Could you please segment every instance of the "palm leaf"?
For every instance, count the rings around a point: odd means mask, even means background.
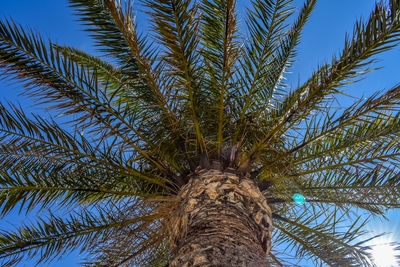
[[[387,10],[382,4],[377,4],[368,21],[364,23],[360,21],[356,24],[353,37],[346,39],[345,46],[342,53],[339,58],[334,57],[331,64],[327,64],[319,68],[305,84],[289,94],[277,107],[271,115],[277,123],[244,158],[242,161],[244,162],[261,149],[270,140],[278,133],[282,133],[292,126],[308,116],[311,110],[318,110],[319,104],[328,96],[338,92],[336,88],[350,82],[353,79],[368,71],[367,66],[371,62],[370,57],[394,47],[399,39],[400,24],[397,18],[398,9],[391,9]]]
[[[199,83],[199,78],[197,73],[198,67],[198,60],[195,54],[199,41],[197,34],[198,28],[197,9],[197,5],[191,5],[189,0],[179,0],[161,1],[145,1],[145,6],[150,9],[148,13],[152,19],[154,31],[157,35],[157,39],[166,49],[163,59],[170,67],[170,71],[176,78],[174,85],[176,89],[187,102],[187,108],[194,126],[194,131],[201,153],[206,154],[205,145],[201,131],[198,111],[198,107],[201,94]]]
[[[233,74],[236,62],[239,57],[240,49],[240,44],[238,41],[238,22],[237,15],[235,10],[236,6],[236,1],[232,0],[222,1],[203,1],[201,8],[203,15],[201,18],[201,30],[202,38],[201,40],[202,48],[201,52],[204,58],[205,70],[206,75],[205,80],[206,85],[211,94],[211,102],[217,107],[216,112],[218,115],[216,119],[217,123],[217,150],[220,155],[221,149],[224,134],[223,132],[224,126],[229,119],[227,118],[226,109],[229,104],[227,103],[227,96],[232,85],[233,81]]]
[[[176,102],[179,98],[172,92],[167,95],[169,88],[170,79],[163,74],[164,68],[163,64],[157,64],[155,63],[157,56],[154,56],[154,48],[148,45],[145,39],[138,36],[135,28],[130,1],[127,2],[125,9],[114,0],[104,0],[104,5],[106,6],[113,18],[115,23],[122,34],[130,49],[132,54],[137,60],[139,70],[155,98],[157,101],[151,104],[158,107],[163,117],[163,120],[158,120],[156,124],[162,123],[172,132],[175,139],[174,142],[183,152],[186,159],[190,162],[190,158],[188,154],[187,143],[186,137],[183,133],[183,129],[181,123],[178,118],[178,108]],[[192,165],[190,169],[194,169]]]
[[[283,38],[286,27],[285,23],[287,18],[292,14],[292,10],[289,6],[293,0],[278,0],[264,1],[256,0],[252,1],[253,9],[248,11],[248,17],[247,26],[249,33],[249,41],[244,54],[243,58],[240,63],[242,72],[240,74],[243,85],[242,92],[240,98],[242,103],[239,104],[241,109],[239,113],[239,124],[243,124],[243,121],[247,112],[252,105],[257,104],[256,101],[268,98],[269,92],[272,88],[267,87],[269,76],[269,63],[271,63],[273,56]],[[234,142],[236,142],[239,137],[237,132]]]
[[[95,116],[97,124],[107,128],[110,132],[118,136],[125,142],[131,146],[161,170],[166,171],[164,166],[128,138],[124,132],[131,131],[143,140],[149,141],[145,136],[132,126],[133,122],[128,122],[129,119],[128,114],[121,113],[112,106],[108,97],[98,85],[95,73],[86,71],[84,67],[69,61],[62,56],[58,50],[53,50],[51,44],[47,47],[40,37],[32,34],[26,34],[23,29],[12,23],[8,22],[4,23],[0,23],[0,40],[3,48],[1,53],[0,60],[1,65],[6,71],[6,75],[14,75],[24,83],[30,95],[44,99],[45,103],[51,101],[58,104],[52,108],[65,109],[71,113],[86,112],[86,116],[82,116],[80,120],[85,121],[93,118],[93,110],[97,110],[104,114]],[[123,130],[116,126],[125,126]],[[38,85],[35,89],[34,85]]]
[[[120,165],[120,158],[112,159],[108,154],[111,150],[99,153],[98,145],[94,147],[81,134],[80,140],[68,133],[60,127],[53,121],[49,122],[36,115],[35,120],[29,119],[23,111],[13,106],[12,108],[14,112],[7,111],[4,106],[0,105],[0,125],[3,127],[0,129],[2,150],[5,154],[1,155],[3,158],[2,164],[3,170],[13,169],[18,170],[18,165],[24,168],[36,165],[28,164],[24,161],[16,166],[15,158],[11,154],[23,156],[24,153],[29,151],[31,156],[45,158],[52,160],[62,159],[64,163],[88,164],[89,166],[94,164],[99,167],[102,166],[107,169],[111,166],[126,173],[130,173],[138,178],[159,184],[161,183],[157,179],[153,179],[128,166]]]
[[[400,0],[389,0],[387,5],[378,2],[368,20],[358,20],[352,36],[347,37],[342,52],[329,63],[321,65],[304,84],[290,92],[284,80],[293,62],[303,28],[316,4],[316,0],[306,0],[296,17],[291,0],[252,0],[246,22],[248,36],[241,35],[235,0],[166,0],[144,1],[144,10],[150,17],[152,34],[141,34],[136,27],[133,2],[112,0],[68,0],[71,6],[94,40],[99,52],[94,56],[73,47],[57,45],[9,20],[0,21],[0,66],[3,76],[20,81],[27,95],[50,108],[50,116],[64,116],[60,121],[26,113],[18,106],[0,104],[0,215],[5,216],[11,212],[57,210],[59,217],[50,213],[48,219],[0,234],[0,257],[5,265],[13,265],[26,258],[36,257],[39,263],[67,253],[78,246],[89,253],[86,266],[164,266],[176,256],[169,243],[166,228],[173,210],[180,207],[175,198],[179,191],[204,168],[236,173],[242,179],[250,179],[257,183],[272,210],[275,228],[274,245],[289,247],[283,256],[273,249],[268,261],[276,265],[291,264],[294,258],[312,259],[315,265],[356,266],[372,264],[364,236],[367,220],[361,221],[360,216],[371,215],[384,216],[387,209],[400,208],[400,140],[399,86],[382,93],[377,93],[341,111],[328,106],[341,87],[356,80],[370,70],[376,55],[396,46],[400,35]],[[300,205],[296,194],[303,196],[305,203]],[[290,260],[285,262],[286,252]]]
[[[80,167],[66,169],[60,168],[55,168],[52,171],[45,167],[38,167],[30,171],[26,170],[16,171],[2,171],[0,175],[0,199],[1,215],[4,216],[14,209],[29,211],[38,206],[42,209],[58,205],[61,207],[69,206],[73,207],[81,205],[91,204],[92,205],[107,199],[116,203],[137,197],[150,197],[156,200],[158,192],[158,197],[162,195],[162,190],[153,186],[145,186],[139,183],[135,182],[135,177],[116,173],[106,173],[105,171]]]
[[[261,108],[269,110],[271,107],[271,99],[274,95],[274,91],[280,87],[284,87],[285,86],[282,82],[284,75],[287,71],[287,69],[291,67],[295,56],[296,56],[296,48],[300,41],[301,34],[304,27],[314,9],[317,2],[316,0],[308,0],[300,11],[296,20],[293,24],[287,35],[281,40],[276,52],[271,61],[268,65],[268,73],[265,87],[270,88],[268,94],[264,95],[263,104]]]
[[[348,230],[344,232],[340,230],[338,226],[343,222],[343,216],[339,216],[333,209],[328,216],[324,213],[327,211],[315,212],[306,209],[302,214],[297,214],[296,219],[287,218],[276,214],[274,216],[278,232],[277,242],[289,242],[295,249],[297,258],[307,258],[312,259],[316,265],[326,264],[335,266],[339,265],[350,266],[371,266],[368,251],[369,247],[361,245],[368,240],[360,241],[356,240],[362,235],[362,228],[366,223],[366,221],[360,222],[357,219],[352,225],[348,226]]]
[[[26,226],[13,233],[7,233],[3,232],[0,236],[0,258],[8,257],[8,262],[4,263],[9,266],[18,263],[25,257],[32,257],[40,253],[39,261],[49,260],[67,252],[78,244],[82,245],[83,250],[97,240],[109,235],[117,228],[131,227],[132,231],[139,231],[157,216],[153,214],[141,215],[131,218],[127,218],[120,216],[116,217],[112,216],[110,211],[106,212],[99,211],[94,212],[84,211],[76,215],[72,215],[67,219],[63,219],[52,214],[47,222],[43,219],[35,225]]]
[[[296,179],[289,179],[277,182],[270,188],[266,189],[264,193],[269,203],[278,207],[284,205],[289,205],[294,202],[293,197],[296,193],[304,196],[306,202],[315,207],[335,206],[345,212],[357,209],[365,210],[375,215],[383,215],[388,209],[400,207],[399,196],[400,183],[399,175],[397,170],[383,170],[377,167],[369,171],[358,170],[352,171],[347,170],[335,171],[329,171],[324,173]]]
[[[73,9],[75,13],[79,18],[78,20],[88,28],[86,29],[95,40],[96,44],[100,51],[112,56],[118,59],[118,63],[128,72],[130,76],[135,77],[139,75],[137,63],[134,57],[132,58],[130,49],[123,35],[116,24],[113,17],[107,8],[104,0],[69,0],[70,5]]]
[[[127,74],[124,69],[117,68],[97,57],[92,56],[80,50],[68,47],[61,47],[57,46],[58,50],[62,51],[64,58],[83,66],[96,74],[99,81],[103,84],[105,92],[108,97],[109,105],[113,107],[118,113],[124,110],[124,115],[128,124],[136,124],[135,131],[142,133],[140,137],[136,137],[142,140],[148,140],[147,144],[150,145],[145,149],[156,151],[160,158],[168,164],[177,170],[181,170],[185,167],[180,165],[183,163],[168,155],[177,155],[182,154],[182,150],[180,146],[174,146],[170,145],[181,140],[169,139],[168,142],[160,142],[160,139],[166,139],[165,132],[165,128],[169,126],[159,122],[160,111],[148,89],[140,80]],[[123,126],[121,124],[118,129],[123,130]],[[145,134],[146,138],[142,139]],[[148,129],[152,130],[150,133]]]
[[[395,134],[392,128],[395,127],[388,111],[394,112],[398,109],[396,107],[399,102],[399,91],[400,87],[397,86],[386,92],[379,94],[377,93],[368,98],[363,101],[359,101],[343,111],[337,118],[333,118],[338,114],[328,114],[323,118],[312,117],[309,125],[313,125],[312,129],[305,134],[303,140],[294,147],[290,149],[289,153],[296,153],[300,150],[311,145],[315,142],[328,136],[334,136],[336,132],[339,134],[348,129],[353,127],[359,127],[363,124],[365,128],[374,123],[370,124],[367,122],[372,118],[376,123],[381,120],[377,120],[377,116],[383,116],[384,120],[389,120],[391,125],[388,135],[391,133]]]

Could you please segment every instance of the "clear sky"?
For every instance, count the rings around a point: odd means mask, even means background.
[[[331,56],[342,49],[346,32],[350,33],[357,18],[362,16],[366,19],[374,4],[375,0],[320,0],[305,30],[298,54],[298,61],[292,71],[293,73],[287,84],[294,86],[307,79],[316,66],[330,60]],[[66,0],[0,0],[0,18],[11,17],[14,21],[41,33],[55,42],[71,45],[87,51],[94,51],[90,40],[76,21]],[[368,96],[377,90],[388,89],[400,82],[400,47],[378,56],[379,61],[375,66],[383,68],[367,75],[364,80],[354,85],[345,88],[345,92],[357,97]],[[0,81],[0,101],[10,100],[19,102],[30,111],[32,109],[30,100],[17,95],[21,92],[19,85],[5,81]],[[378,229],[385,232],[395,232],[400,216],[400,211],[393,211],[388,215],[389,221],[373,221],[369,226],[371,230]],[[40,266],[78,266],[78,262],[83,259],[74,253],[69,256],[64,257],[61,262],[54,262],[49,265],[45,264]],[[13,217],[8,217],[0,223],[0,228],[7,224],[7,227],[15,221]],[[248,0],[237,0],[240,6],[239,10],[242,11]],[[137,21],[139,25],[146,25],[143,16],[138,16]],[[345,106],[350,103],[350,99],[343,99],[341,105]],[[391,239],[399,241],[400,237],[398,231]],[[32,262],[25,262],[17,266],[32,266]],[[300,7],[301,0],[295,0],[295,4]]]

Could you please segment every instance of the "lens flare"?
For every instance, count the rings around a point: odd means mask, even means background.
[[[293,201],[299,204],[303,204],[305,203],[305,199],[303,195],[297,193],[293,195]]]
[[[386,223],[380,219],[376,218],[371,225],[369,230],[371,237],[375,237],[368,242],[371,249],[369,252],[371,255],[371,259],[376,267],[396,267],[400,266],[400,252],[398,249],[399,243],[398,241],[400,237],[397,224],[390,225]],[[393,214],[389,214],[389,216],[393,216]]]
[[[379,267],[394,267],[398,266],[399,262],[397,262],[396,257],[396,252],[394,249],[394,247],[389,244],[378,244],[373,247],[371,253],[375,264]]]

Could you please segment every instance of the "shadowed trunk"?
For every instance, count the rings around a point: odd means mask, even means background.
[[[270,250],[272,225],[271,216],[271,211],[267,204],[265,199],[255,184],[249,179],[240,177],[233,173],[216,170],[202,170],[183,187],[177,197],[178,205],[174,213],[170,215],[169,228],[170,242],[175,255],[169,266],[177,267],[188,266],[269,266],[267,256]]]

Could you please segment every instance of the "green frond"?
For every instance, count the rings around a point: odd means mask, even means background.
[[[146,142],[152,144],[143,134],[133,127],[135,119],[131,117],[129,113],[120,113],[121,104],[115,108],[111,103],[110,97],[105,94],[104,89],[99,87],[98,78],[95,72],[86,70],[83,66],[68,60],[51,44],[47,45],[40,37],[33,34],[26,34],[23,29],[7,21],[0,24],[0,44],[2,48],[0,58],[1,67],[6,70],[4,74],[14,76],[23,82],[28,93],[46,103],[52,102],[54,108],[60,109],[67,113],[86,113],[80,118],[81,122],[91,121],[90,126],[99,126],[118,136],[158,168],[163,171],[167,171],[165,167],[135,143],[131,141],[137,137]],[[128,139],[127,134],[134,135]]]
[[[36,224],[22,227],[15,232],[2,232],[0,235],[0,259],[2,259],[4,265],[10,266],[19,262],[26,257],[40,256],[38,262],[52,260],[58,256],[68,254],[78,243],[82,248],[82,250],[87,250],[89,246],[93,246],[96,241],[106,237],[113,233],[113,229],[119,229],[129,227],[133,233],[137,229],[139,232],[143,226],[147,225],[151,221],[159,215],[149,213],[129,218],[120,214],[117,218],[111,211],[105,212],[98,210],[94,212],[84,211],[76,215],[71,215],[68,219],[64,219],[51,215],[48,221],[42,219]]]
[[[143,185],[135,181],[135,176],[124,175],[114,172],[106,172],[102,170],[80,166],[73,168],[54,167],[50,170],[44,167],[40,168],[36,163],[36,169],[31,168],[19,171],[13,170],[0,172],[0,198],[1,216],[6,216],[11,210],[18,209],[20,213],[23,209],[27,212],[36,207],[44,208],[57,206],[62,207],[74,207],[80,205],[93,205],[105,201],[112,201],[116,203],[138,197],[155,199],[162,196],[162,189],[157,186]]]
[[[295,250],[296,258],[303,259],[312,259],[316,265],[327,264],[331,266],[373,266],[369,257],[368,250],[369,246],[362,246],[367,240],[359,241],[363,234],[362,228],[367,223],[358,219],[350,225],[346,226],[347,231],[341,230],[345,221],[344,215],[340,215],[334,210],[330,211],[327,216],[323,210],[318,212],[311,209],[306,209],[301,213],[295,215],[295,218],[289,218],[276,214],[272,217],[275,218],[275,226],[278,231],[275,239],[277,243],[286,242]]]
[[[400,23],[395,14],[399,12],[397,9],[389,10],[385,8],[383,4],[377,4],[369,19],[364,24],[360,21],[356,24],[353,37],[346,39],[345,46],[340,56],[333,58],[331,64],[326,64],[319,68],[305,84],[289,94],[286,98],[276,103],[276,108],[271,112],[275,125],[261,139],[245,157],[243,161],[250,158],[279,133],[281,134],[291,127],[307,117],[312,110],[318,110],[321,102],[329,96],[338,92],[337,88],[353,81],[355,78],[368,71],[367,65],[372,62],[371,57],[382,52],[394,47],[399,39]]]
[[[383,215],[390,209],[396,209],[400,208],[400,204],[398,200],[400,193],[399,195],[400,186],[356,186],[337,186],[305,189],[302,192],[306,194],[314,196],[306,200],[307,202],[322,203],[330,205],[334,205],[345,210],[350,210],[355,207],[361,209],[366,210],[375,215]]]
[[[79,20],[94,39],[99,52],[97,57],[72,47],[57,45],[9,20],[0,21],[0,76],[18,81],[24,88],[23,92],[36,102],[50,108],[49,116],[61,117],[62,125],[52,119],[24,112],[19,106],[0,104],[0,217],[22,212],[56,210],[60,217],[53,215],[34,224],[0,234],[0,262],[8,267],[33,256],[38,262],[49,261],[78,247],[89,253],[86,266],[166,266],[175,255],[169,243],[166,218],[181,204],[176,203],[176,194],[204,168],[236,173],[242,179],[251,179],[258,185],[273,213],[273,250],[268,259],[273,266],[287,263],[275,249],[285,245],[295,258],[314,261],[314,265],[351,266],[373,266],[364,234],[368,220],[362,221],[358,215],[384,216],[387,210],[400,207],[400,85],[357,102],[341,111],[329,106],[344,85],[352,83],[369,71],[377,55],[396,46],[400,40],[400,0],[377,3],[369,18],[357,22],[352,35],[347,36],[343,50],[328,63],[321,65],[304,84],[290,91],[284,81],[294,60],[303,29],[316,4],[317,0],[307,0],[298,12],[291,6],[294,0],[251,0],[245,23],[247,33],[242,34],[235,0],[143,0],[144,10],[151,20],[150,33],[141,34],[136,26],[133,2],[129,0],[68,0]],[[306,201],[300,205],[295,198],[297,193]]]
[[[308,195],[311,202],[329,203],[337,206],[354,207],[363,209],[375,214],[384,214],[386,210],[400,207],[400,180],[398,171],[394,169],[383,170],[379,166],[370,171],[357,170],[352,172],[348,171],[338,172],[332,171],[320,176],[319,174],[318,179],[314,177],[301,185],[303,194]]]
[[[41,159],[45,159],[50,162],[52,161],[56,163],[61,161],[63,166],[73,165],[92,166],[101,169],[109,170],[113,168],[127,174],[131,174],[138,179],[142,179],[152,183],[162,185],[163,181],[149,177],[126,164],[121,164],[121,156],[116,157],[111,146],[104,151],[99,148],[99,145],[93,146],[84,136],[80,135],[78,137],[68,133],[59,126],[53,121],[47,121],[38,116],[34,116],[34,119],[29,119],[23,111],[14,106],[11,106],[12,111],[7,110],[3,105],[0,105],[0,141],[1,149],[0,157],[2,158],[1,165],[3,171],[21,169],[26,170],[31,167],[36,168],[35,163],[40,162]],[[51,168],[51,164],[45,165],[41,164],[39,166],[46,166]]]
[[[374,122],[368,122],[372,119],[376,123],[380,121],[377,117],[381,117],[385,120],[390,120],[388,121],[390,128],[386,131],[380,132],[380,135],[385,134],[390,137],[390,133],[396,134],[395,125],[393,120],[389,112],[394,112],[398,110],[397,106],[400,102],[400,87],[397,86],[385,92],[380,94],[377,93],[364,100],[360,100],[344,110],[340,115],[327,113],[324,118],[318,118],[315,116],[311,119],[309,124],[312,125],[304,135],[303,139],[296,145],[287,152],[292,154],[296,153],[300,154],[299,150],[307,148],[315,143],[325,139],[328,136],[333,137],[337,132],[340,136],[345,131],[347,131],[353,127],[362,128],[360,125],[364,125],[364,128],[372,126]]]
[[[64,57],[71,61],[83,66],[87,69],[94,72],[104,87],[105,95],[109,96],[108,99],[109,104],[118,112],[124,112],[124,116],[127,124],[136,124],[135,131],[143,133],[139,139],[147,142],[147,149],[149,154],[156,155],[177,171],[181,171],[186,167],[182,160],[178,160],[170,155],[180,155],[184,152],[181,146],[171,145],[182,140],[174,137],[167,139],[165,132],[169,127],[160,118],[161,116],[157,101],[149,88],[140,79],[133,77],[120,68],[116,68],[112,65],[104,61],[97,57],[92,56],[80,50],[74,48],[57,46],[58,50],[62,51]],[[119,125],[119,129],[123,130],[123,126]],[[160,142],[161,138],[166,141]]]
[[[242,90],[239,100],[240,111],[238,115],[239,126],[236,132],[234,142],[238,141],[240,132],[243,126],[245,116],[251,107],[258,104],[269,98],[273,89],[269,87],[270,72],[275,66],[270,65],[277,50],[281,42],[285,36],[287,18],[293,13],[293,9],[288,6],[294,1],[290,0],[272,0],[268,1],[254,0],[252,3],[252,9],[248,9],[248,20],[246,21],[249,34],[249,39],[243,57],[240,61],[241,73],[239,73],[242,86]]]
[[[205,142],[200,128],[199,111],[199,104],[201,93],[199,71],[197,54],[199,41],[198,34],[199,21],[197,17],[198,7],[196,4],[192,4],[190,0],[158,0],[154,1],[145,1],[145,6],[149,9],[148,14],[151,16],[154,30],[157,36],[157,40],[165,49],[163,57],[163,61],[169,66],[169,72],[176,78],[174,82],[174,89],[186,103],[186,111],[189,115],[194,126],[193,130],[197,140],[198,146],[202,154],[206,154]],[[191,127],[187,124],[186,127]]]
[[[91,252],[93,256],[86,262],[85,266],[97,266],[101,265],[112,266],[118,265],[129,266],[163,266],[168,263],[171,257],[171,253],[163,231],[162,226],[158,221],[153,224],[144,225],[140,232],[136,231],[135,236],[135,240],[132,240],[132,236],[133,232],[131,228],[121,228],[99,241],[100,245],[94,246]]]
[[[347,176],[352,181],[360,181],[365,174],[367,178],[376,171],[384,172],[388,171],[395,177],[392,167],[397,166],[398,150],[399,115],[392,112],[398,112],[399,94],[399,87],[395,87],[387,92],[376,94],[347,108],[340,114],[328,114],[324,117],[319,115],[312,118],[303,134],[303,138],[298,141],[292,140],[290,145],[292,148],[274,157],[273,162],[263,161],[263,166],[260,171],[261,175],[260,179],[271,180],[265,171],[272,170],[279,174],[281,178],[275,177],[275,183],[279,183],[280,178],[285,184],[288,179],[293,179],[299,175],[304,175],[306,179],[314,180],[306,175],[312,173],[322,182],[328,176]],[[332,178],[331,185],[338,181]],[[356,182],[353,187],[361,185]],[[273,168],[276,164],[278,168]]]
[[[131,51],[132,55],[137,60],[139,70],[143,78],[150,89],[156,100],[154,103],[148,103],[159,109],[158,113],[153,116],[162,116],[162,120],[158,120],[152,125],[157,125],[161,124],[172,133],[174,139],[172,144],[179,148],[188,162],[191,163],[187,148],[187,140],[182,124],[178,118],[180,116],[179,112],[179,108],[175,101],[180,99],[170,88],[171,79],[164,72],[166,71],[163,63],[156,64],[155,60],[157,58],[154,54],[154,49],[148,45],[146,40],[138,35],[134,23],[131,4],[128,0],[124,9],[117,1],[111,0],[104,0],[104,3],[112,16],[119,30],[123,35]]]
[[[325,170],[339,169],[345,167],[363,169],[367,170],[374,166],[379,166],[383,169],[398,166],[400,144],[398,138],[400,114],[393,115],[382,115],[375,118],[371,118],[370,121],[360,123],[343,131],[338,130],[331,136],[325,138],[323,147],[320,142],[316,142],[306,150],[305,155],[294,160],[292,164],[301,164],[302,169],[297,173],[300,175],[319,172]]]
[[[319,160],[324,165],[335,165],[334,161],[343,164],[347,161],[354,161],[356,157],[347,152],[351,150],[358,152],[359,159],[370,156],[371,161],[379,152],[381,157],[386,158],[396,157],[398,146],[397,142],[399,129],[399,111],[397,107],[399,100],[399,87],[396,87],[379,96],[375,95],[361,102],[357,103],[345,110],[339,115],[336,114],[332,115],[328,114],[323,118],[319,118],[315,117],[311,120],[309,130],[304,134],[304,138],[291,149],[286,154],[292,154],[295,159],[292,164],[300,164],[304,162],[313,162],[313,160]],[[380,149],[380,152],[374,151],[374,149]],[[329,158],[335,159],[332,162]]]
[[[369,171],[359,170],[352,171],[348,170],[330,171],[323,173],[296,179],[291,178],[282,181],[278,181],[270,188],[263,191],[272,206],[292,205],[294,194],[301,194],[311,206],[319,207],[334,206],[344,212],[357,209],[361,209],[369,212],[374,215],[384,215],[387,210],[400,207],[400,183],[399,174],[396,169],[386,170],[377,167]]]
[[[275,91],[280,88],[285,86],[282,81],[287,71],[287,69],[291,67],[296,55],[296,48],[300,41],[301,34],[304,27],[315,7],[317,0],[307,0],[304,4],[291,28],[289,30],[286,36],[283,37],[278,46],[271,60],[266,67],[268,72],[265,86],[269,91],[267,95],[263,95],[261,108],[257,110],[271,110],[271,102]]]
[[[229,101],[227,97],[234,83],[233,74],[236,69],[235,65],[240,55],[240,46],[238,28],[238,20],[236,12],[236,0],[220,0],[218,1],[203,1],[201,7],[202,14],[201,19],[201,44],[202,46],[201,53],[204,59],[204,63],[205,67],[204,71],[205,75],[204,80],[205,86],[210,93],[210,100],[211,106],[216,106],[216,109],[211,120],[217,120],[217,153],[221,153],[221,147],[224,140],[224,126],[229,119],[226,109],[229,104],[225,102]]]
[[[121,68],[117,68],[111,64],[98,57],[89,54],[81,50],[71,47],[54,45],[55,48],[62,53],[63,57],[72,62],[77,62],[78,64],[83,66],[87,69],[97,74],[99,80],[107,91],[107,95],[115,95],[119,96],[123,93],[130,94],[130,96],[136,100],[135,104],[145,101],[150,97],[146,94],[145,85],[141,83],[140,78],[131,75],[127,75]],[[123,88],[128,86],[132,88],[129,89]],[[142,88],[144,92],[140,94]],[[151,102],[151,98],[147,101]],[[114,104],[118,106],[118,103]]]
[[[95,69],[102,77],[107,76],[105,81],[115,83],[117,88],[128,85],[135,88],[135,94],[131,97],[136,97],[142,101],[147,101],[147,104],[152,105],[157,102],[157,96],[151,90],[142,74],[139,70],[139,63],[136,58],[132,53],[125,36],[116,23],[113,16],[108,8],[104,0],[70,0],[71,6],[79,17],[79,21],[89,27],[89,31],[98,43],[98,47],[102,51],[112,55],[118,59],[118,67],[116,68],[110,64],[76,49],[67,47],[61,48],[64,52],[64,56],[68,55],[69,57],[91,69]],[[109,83],[106,84],[110,87]]]
[[[104,0],[69,0],[70,5],[74,10],[75,14],[79,17],[78,21],[87,26],[86,32],[87,30],[96,41],[96,45],[100,51],[112,56],[117,59],[120,66],[132,77],[139,76],[138,68],[138,64],[135,58],[133,58],[127,42],[117,25],[116,25],[113,17],[107,8]]]

